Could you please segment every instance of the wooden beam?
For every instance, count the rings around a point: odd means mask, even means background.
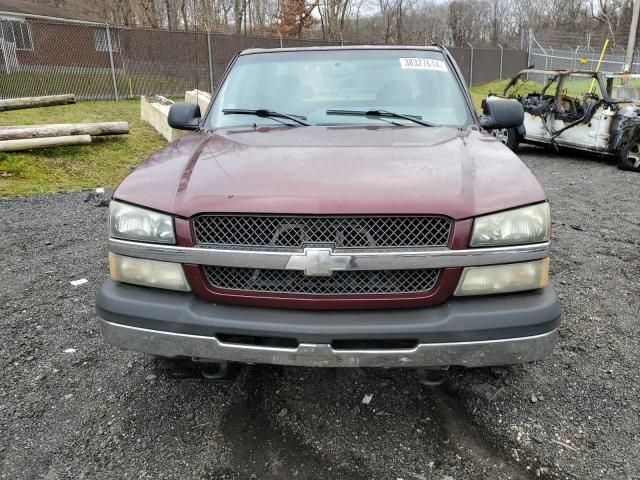
[[[5,152],[36,149],[62,146],[83,144],[87,144],[91,143],[91,135],[73,135],[71,136],[51,137],[0,141],[0,152]]]
[[[37,125],[29,126],[14,126],[0,127],[0,141],[5,140],[36,138],[54,137],[76,135],[87,135],[96,136],[125,134],[129,133],[129,127],[128,122],[104,122],[102,123],[62,124]]]
[[[0,111],[4,111],[22,109],[43,107],[50,106],[70,104],[75,103],[75,96],[72,94],[67,94],[63,95],[58,95],[35,97],[16,98],[0,100]]]

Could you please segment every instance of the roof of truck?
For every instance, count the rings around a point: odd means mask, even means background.
[[[442,47],[436,45],[428,46],[407,46],[385,45],[350,45],[346,46],[322,46],[300,47],[268,48],[257,48],[247,49],[240,52],[240,55],[256,54],[261,53],[273,53],[274,51],[283,52],[312,51],[341,50],[370,50],[374,49],[381,50],[414,50],[437,51],[443,51]]]
[[[516,76],[520,76],[529,73],[551,75],[558,75],[562,74],[567,75],[577,75],[594,76],[600,73],[607,77],[629,76],[633,78],[640,77],[640,74],[635,74],[628,72],[613,72],[597,71],[573,69],[565,69],[567,70],[557,69],[549,70],[533,68],[529,68],[520,71]]]

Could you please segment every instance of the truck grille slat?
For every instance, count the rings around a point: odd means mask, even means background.
[[[450,218],[435,216],[318,216],[269,216],[200,215],[192,219],[196,243],[202,246],[221,246],[229,248],[241,248],[300,249],[309,244],[330,244],[339,249],[376,248],[411,248],[447,246],[452,224]]]
[[[215,288],[259,292],[322,295],[352,295],[412,293],[429,291],[433,289],[439,276],[440,269],[393,270],[381,271],[338,271],[327,277],[307,277],[302,271],[290,270],[258,269],[214,266],[203,266],[204,272],[209,283]]]

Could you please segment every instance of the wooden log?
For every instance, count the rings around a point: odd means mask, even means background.
[[[112,135],[127,134],[129,130],[128,122],[105,122],[101,123],[63,124],[55,124],[12,127],[0,127],[0,141],[4,140],[36,138],[54,137],[76,135],[89,135],[93,136]]]
[[[91,135],[73,135],[71,136],[52,137],[28,139],[8,140],[0,141],[0,152],[6,151],[5,152],[25,150],[45,148],[70,145],[87,144],[91,143]]]
[[[63,95],[58,95],[35,97],[29,97],[8,99],[0,100],[0,112],[3,111],[32,108],[70,104],[75,103],[75,96],[72,94],[65,94]]]

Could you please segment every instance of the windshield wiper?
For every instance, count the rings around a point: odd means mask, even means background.
[[[310,126],[310,124],[305,121],[307,117],[296,115],[286,114],[268,110],[266,109],[222,109],[223,114],[255,115],[261,118],[282,118],[290,120],[304,126]]]
[[[408,120],[423,126],[432,127],[437,125],[427,122],[422,120],[420,116],[397,113],[379,109],[366,111],[348,110],[332,110],[330,109],[325,112],[328,115],[363,116],[369,117],[388,118],[398,118]]]

